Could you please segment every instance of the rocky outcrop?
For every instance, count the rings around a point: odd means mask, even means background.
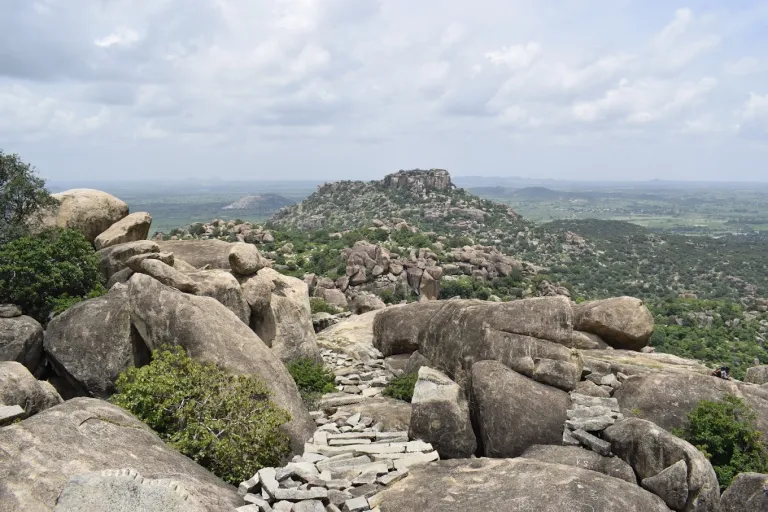
[[[721,508],[722,512],[763,512],[768,509],[768,475],[755,473],[741,473],[734,478],[731,484],[721,497]]]
[[[107,193],[91,189],[74,189],[52,195],[60,204],[45,210],[32,226],[35,231],[56,227],[71,229],[81,232],[89,242],[94,242],[97,236],[128,215],[129,209],[126,203]]]
[[[668,432],[652,422],[636,418],[632,418],[619,421],[605,430],[602,435],[606,441],[610,442],[612,451],[618,456],[631,465],[643,487],[659,495],[671,509],[681,511],[701,512],[718,511],[720,498],[718,481],[713,468],[705,456],[693,446]]]
[[[243,276],[249,276],[255,274],[263,268],[271,266],[270,261],[264,258],[254,245],[245,243],[238,243],[233,245],[228,255],[228,259],[233,272]]]
[[[373,347],[373,328],[374,320],[381,311],[373,311],[362,315],[354,315],[318,333],[317,338],[318,345],[322,348],[335,350],[362,361],[369,361],[380,356],[380,352]]]
[[[149,362],[150,356],[149,351],[136,330],[132,326],[128,292],[124,289],[114,289],[105,295],[75,304],[50,322],[45,333],[44,345],[47,356],[57,374],[66,380],[71,394],[106,398],[115,392],[114,384],[120,372],[131,366],[140,366]]]
[[[730,381],[696,373],[674,372],[656,372],[633,376],[622,383],[621,387],[613,394],[618,401],[624,414],[650,420],[665,429],[682,428],[687,424],[687,416],[702,400],[719,401],[727,395],[734,395],[743,399],[757,414],[757,428],[768,437],[768,391],[757,386]]]
[[[17,316],[13,317],[0,317],[0,361],[16,361],[26,366],[29,371],[33,373],[37,370],[43,351],[43,329],[39,322],[28,316]]]
[[[566,410],[570,403],[568,394],[552,387],[538,383],[519,374],[496,361],[481,361],[472,366],[471,386],[474,422],[477,428],[478,441],[484,455],[490,457],[518,457],[531,446],[539,444],[560,444],[562,439],[563,425],[566,420]]]
[[[255,278],[267,283],[272,290],[269,305],[259,313],[251,314],[251,327],[282,361],[288,361],[305,357],[320,362],[320,356],[312,322],[312,317],[307,286],[302,280],[281,274],[270,268],[261,269]]]
[[[144,240],[143,241],[131,242],[108,247],[97,252],[100,257],[100,269],[106,281],[110,279],[112,275],[126,268],[128,260],[134,256],[153,253],[159,253],[160,249],[157,243],[152,241]]]
[[[156,241],[160,251],[172,252],[178,258],[199,269],[206,267],[212,269],[219,269],[230,270],[229,254],[232,248],[233,244],[218,240],[180,240],[174,241]]]
[[[365,293],[361,293],[353,298],[350,304],[349,303],[350,310],[353,314],[360,315],[385,308],[386,306],[383,301],[373,294]]]
[[[171,266],[157,259],[151,258],[144,258],[136,265],[132,267],[132,270],[145,274],[157,280],[163,284],[171,287],[183,292],[193,294],[199,292],[199,287],[197,283],[187,275],[175,269]]]
[[[178,481],[167,479],[146,479],[134,469],[121,469],[81,474],[70,478],[59,496],[54,512],[113,512],[117,510],[151,512],[202,512],[206,510],[195,498],[191,496]]]
[[[96,250],[100,250],[112,246],[130,242],[146,240],[150,229],[152,218],[150,214],[145,212],[139,212],[127,216],[113,224],[107,229],[95,238],[94,243]]]
[[[438,369],[464,387],[472,366],[476,361],[495,360],[535,380],[558,386],[566,390],[573,389],[581,374],[582,365],[581,356],[569,347],[572,331],[570,302],[564,297],[553,297],[499,303],[471,300],[457,300],[416,303],[384,310],[377,315],[374,325],[374,346],[386,356],[418,350],[424,356]]]
[[[521,457],[545,462],[577,467],[597,472],[623,480],[632,484],[637,483],[632,467],[618,457],[606,457],[592,451],[575,446],[535,445],[525,450]]]
[[[748,367],[744,381],[744,382],[756,384],[760,385],[768,383],[768,365],[761,365],[749,368]]]
[[[404,189],[416,194],[421,194],[428,191],[435,190],[447,190],[455,187],[452,182],[450,175],[446,170],[438,169],[431,169],[429,170],[402,170],[385,176],[383,183],[384,187],[395,189]]]
[[[522,458],[510,459],[483,459],[441,460],[423,467],[412,469],[410,476],[383,492],[379,500],[381,512],[420,512],[437,509],[443,512],[463,512],[467,511],[502,512],[515,511],[558,512],[582,510],[636,512],[669,512],[661,499],[637,486],[590,470]]]
[[[291,414],[292,419],[285,427],[290,436],[292,449],[299,451],[313,431],[311,419],[303,405],[295,384],[285,367],[275,355],[249,327],[242,322],[228,309],[213,298],[185,294],[164,285],[146,275],[136,274],[129,281],[129,298],[131,318],[142,338],[151,350],[163,345],[181,345],[195,359],[216,364],[236,374],[254,375],[262,379],[273,394],[272,398],[277,405],[285,409]]]
[[[186,276],[197,284],[197,295],[212,297],[225,306],[246,324],[250,323],[251,310],[249,305],[245,298],[240,284],[236,278],[229,272],[217,269],[187,273]]]
[[[18,404],[24,411],[22,418],[30,416],[61,403],[63,399],[48,382],[36,380],[26,367],[16,361],[2,361],[0,365],[0,405],[12,406]]]
[[[172,479],[179,482],[204,509],[213,512],[232,509],[239,504],[236,490],[178,452],[166,446],[151,429],[121,408],[100,400],[88,398],[76,398],[46,410],[19,423],[0,429],[0,444],[4,453],[0,460],[0,502],[5,512],[45,512],[53,510],[61,493],[70,479],[81,474],[130,466],[144,476],[155,479]]]
[[[639,299],[628,297],[617,297],[608,299],[583,303],[574,307],[574,327],[578,330],[598,335],[607,343],[613,347],[619,349],[639,350],[647,345],[653,332],[654,322],[653,317],[650,312]]]
[[[460,387],[439,371],[423,366],[418,373],[418,379],[413,393],[411,418],[409,436],[432,444],[438,452],[441,458],[468,458],[476,452],[477,444],[471,423],[468,404]]]

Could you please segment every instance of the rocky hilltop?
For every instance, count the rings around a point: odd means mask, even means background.
[[[261,195],[253,195],[245,196],[222,208],[222,210],[253,210],[259,213],[266,214],[271,214],[293,202],[288,199],[276,194],[263,194]]]

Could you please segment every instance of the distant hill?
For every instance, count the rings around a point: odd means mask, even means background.
[[[252,213],[256,213],[266,215],[270,215],[275,212],[284,207],[293,204],[293,201],[277,194],[264,194],[260,195],[251,195],[245,196],[228,205],[223,207],[222,210],[247,210]]]

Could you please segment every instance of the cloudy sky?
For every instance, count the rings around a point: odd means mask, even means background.
[[[50,179],[136,180],[218,176],[227,179],[372,179],[397,169],[441,167],[459,175],[548,177],[570,179],[727,179],[768,181],[768,0],[691,0],[682,4],[659,0],[0,0],[0,149],[20,153]]]

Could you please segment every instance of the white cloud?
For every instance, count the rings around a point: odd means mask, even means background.
[[[749,98],[744,105],[743,116],[748,119],[763,117],[768,117],[768,93],[762,96],[754,93],[750,93]]]
[[[141,36],[135,31],[129,28],[121,27],[105,37],[94,40],[94,44],[102,48],[109,48],[115,46],[129,46],[139,41]]]
[[[657,34],[652,40],[652,46],[656,52],[656,58],[659,64],[668,68],[680,68],[719,45],[722,39],[720,35],[708,33],[704,30],[704,24],[700,19],[696,19],[692,11],[686,8],[676,10],[674,19]]]
[[[759,60],[753,57],[743,57],[738,60],[726,63],[725,68],[726,73],[736,76],[744,76],[751,75],[760,71],[764,68]]]
[[[541,53],[541,45],[537,42],[530,42],[523,45],[504,46],[500,50],[486,53],[485,56],[491,63],[497,66],[503,65],[514,70],[522,69],[530,66]]]

